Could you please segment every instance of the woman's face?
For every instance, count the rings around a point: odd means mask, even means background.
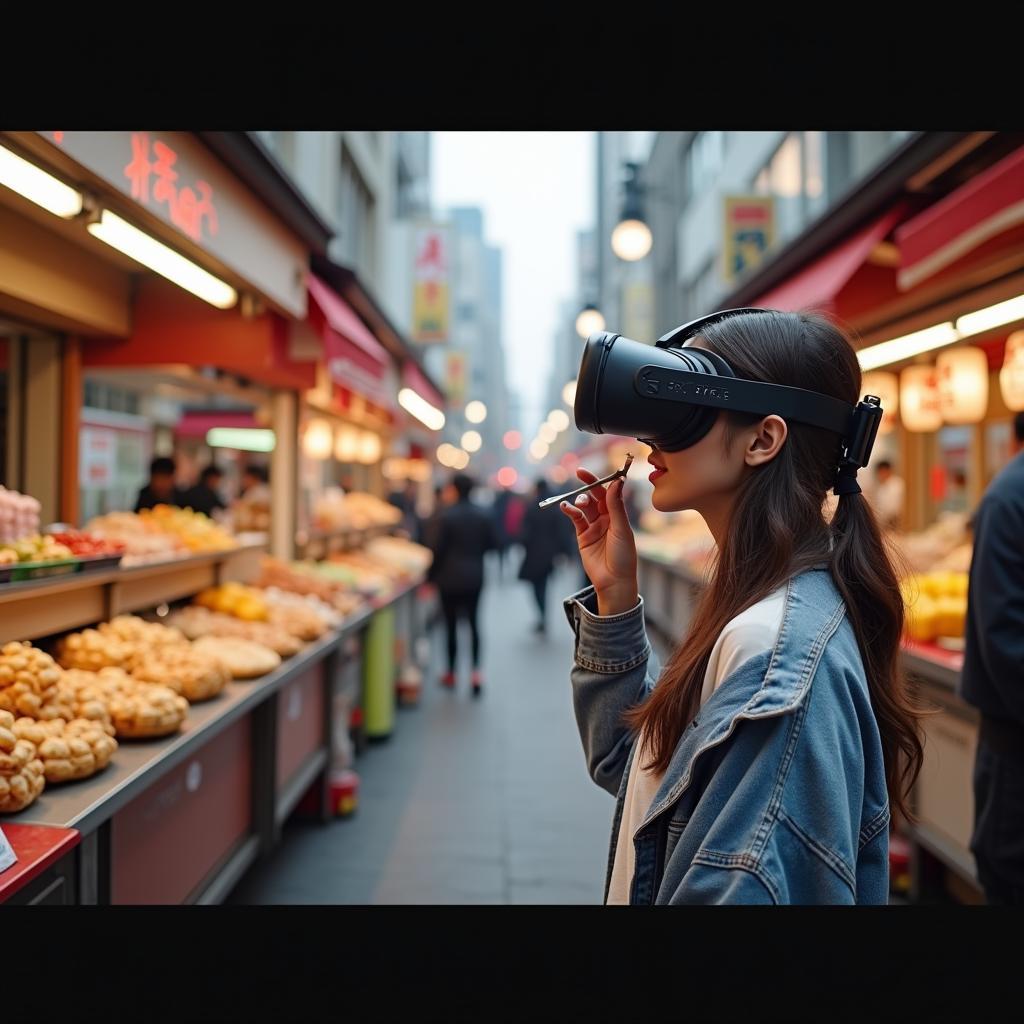
[[[665,512],[693,509],[702,512],[710,502],[718,502],[736,492],[746,468],[743,446],[738,437],[727,451],[725,431],[726,418],[720,415],[707,435],[693,446],[678,452],[668,452],[652,449],[648,461],[654,469],[650,478],[654,488],[652,503],[655,509]]]

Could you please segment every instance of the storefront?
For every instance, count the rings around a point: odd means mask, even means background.
[[[1,715],[20,715],[17,752],[35,750],[0,780],[0,826],[9,825],[33,871],[0,872],[0,900],[65,903],[217,902],[254,860],[278,843],[282,822],[301,804],[328,815],[340,770],[350,764],[352,716],[366,707],[366,732],[382,736],[390,732],[398,671],[396,627],[425,570],[423,550],[388,535],[396,512],[372,493],[348,495],[347,515],[358,509],[363,529],[323,563],[293,564],[297,538],[329,485],[313,429],[319,415],[359,431],[354,460],[364,472],[356,488],[380,492],[380,464],[397,428],[396,397],[402,369],[358,315],[310,274],[311,257],[324,252],[330,231],[244,133],[23,132],[0,135],[0,372],[3,384],[3,462],[4,519],[0,644],[31,642],[2,651]],[[186,509],[130,513],[153,455],[175,455],[180,486],[213,461],[225,470],[231,491],[246,468],[268,469],[266,533],[249,535]],[[46,756],[85,743],[73,768]],[[26,659],[34,667],[14,691],[6,678]],[[46,559],[33,561],[22,538],[35,534]],[[54,723],[89,714],[81,734]],[[350,439],[339,429],[328,445],[332,459]],[[89,530],[46,533],[53,522]]]

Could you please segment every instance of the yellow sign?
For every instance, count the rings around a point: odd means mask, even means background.
[[[723,271],[726,280],[732,281],[759,265],[774,243],[775,220],[774,211],[774,198],[770,196],[724,196]]]
[[[461,405],[465,400],[467,388],[467,354],[459,351],[448,351],[446,361],[446,384],[445,389],[449,401],[456,405]]]
[[[412,336],[417,343],[442,343],[448,341],[450,312],[449,289],[450,268],[449,263],[449,240],[447,228],[437,225],[425,225],[416,227],[414,235],[414,256],[413,279],[414,286]]]

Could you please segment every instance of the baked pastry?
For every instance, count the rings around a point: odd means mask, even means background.
[[[117,747],[116,741],[94,722],[80,719],[66,721],[59,719],[42,722],[22,717],[15,724],[14,729],[19,738],[35,745],[38,759],[42,761],[46,782],[53,783],[78,780],[89,777],[106,767]]]
[[[185,698],[164,686],[133,682],[132,686],[111,698],[109,708],[117,736],[128,739],[151,738],[169,735],[179,730],[187,715],[188,704]]]
[[[61,676],[60,668],[50,655],[26,642],[11,642],[0,648],[0,709],[15,715],[26,715],[37,717],[44,703],[54,695]]]
[[[128,615],[121,615],[97,627],[100,633],[130,646],[131,650],[123,667],[131,669],[154,650],[187,645],[187,638],[179,631],[159,623],[150,622],[136,616]]]
[[[136,652],[135,643],[126,642],[115,635],[94,629],[88,629],[78,633],[69,634],[58,644],[58,662],[66,669],[77,668],[95,672],[107,667],[123,668],[129,666]]]
[[[226,665],[235,679],[246,679],[261,676],[273,671],[281,665],[281,657],[271,649],[250,641],[232,638],[214,637],[204,637],[194,643],[195,649],[217,655]]]
[[[219,656],[197,650],[185,640],[180,644],[172,644],[155,648],[139,659],[132,671],[133,678],[141,682],[166,686],[192,703],[210,699],[220,694],[232,677],[231,673]]]
[[[15,813],[26,808],[39,796],[45,785],[42,762],[38,759],[35,745],[30,741],[17,736],[16,722],[12,714],[0,709],[0,813]]]
[[[287,630],[265,622],[248,622],[229,615],[194,605],[186,608],[175,614],[170,621],[189,638],[194,640],[205,636],[226,637],[249,640],[269,648],[283,657],[290,657],[302,650],[303,642]]]

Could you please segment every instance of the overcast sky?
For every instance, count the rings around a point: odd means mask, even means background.
[[[536,429],[549,410],[540,406],[546,391],[559,302],[573,297],[575,277],[575,232],[593,225],[595,214],[596,149],[594,132],[433,132],[432,173],[433,204],[440,213],[451,206],[476,205],[483,209],[485,241],[503,248],[504,341],[510,388],[525,402],[525,430]]]

